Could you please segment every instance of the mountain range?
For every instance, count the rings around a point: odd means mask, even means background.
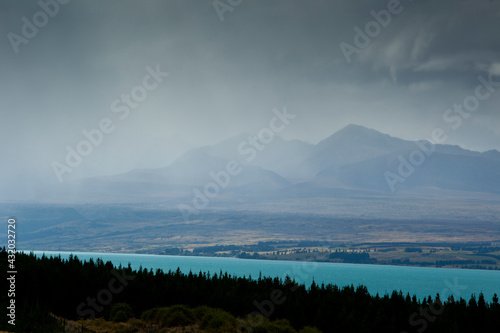
[[[181,202],[199,196],[200,201],[222,197],[237,201],[243,198],[256,197],[260,198],[293,196],[324,197],[336,191],[357,191],[382,195],[404,193],[417,193],[421,194],[445,192],[464,193],[500,193],[500,152],[496,150],[481,152],[467,150],[457,146],[439,144],[435,145],[427,141],[409,141],[387,135],[359,125],[349,125],[323,140],[315,145],[297,140],[285,140],[277,136],[271,141],[262,141],[256,136],[245,134],[230,138],[217,144],[193,149],[183,155],[168,166],[163,168],[134,170],[120,175],[84,179],[71,185],[71,190],[63,194],[66,199],[81,201],[108,201],[125,202],[165,200],[175,202]]]

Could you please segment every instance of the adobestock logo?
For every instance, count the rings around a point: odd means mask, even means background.
[[[224,14],[227,12],[231,12],[244,1],[242,0],[224,0],[226,1],[220,0],[213,0],[212,4],[221,22],[224,21]]]
[[[287,299],[283,290],[275,289],[270,293],[269,298],[259,302],[256,298],[252,303],[257,310],[252,312],[245,318],[238,317],[237,319],[238,323],[237,332],[242,333],[251,333],[255,331],[259,331],[258,329],[264,322],[264,317],[269,318],[272,316],[275,311],[276,306],[283,304]],[[312,260],[313,261],[303,261],[298,265],[292,265],[291,270],[289,269],[282,274],[282,280],[290,282],[288,286],[289,291],[294,292],[300,287],[297,283],[291,280],[290,276],[296,276],[303,280],[308,279],[317,269],[319,265],[316,261],[317,259],[316,254]]]
[[[113,269],[111,273],[115,276],[109,280],[107,287],[102,289],[99,292],[98,291],[95,298],[87,297],[86,301],[79,304],[76,309],[76,313],[81,317],[87,317],[87,319],[94,319],[96,316],[96,312],[102,312],[105,306],[109,305],[113,301],[113,296],[122,292],[129,283],[129,281],[135,280],[135,276],[131,275],[127,275],[124,269],[119,272]]]
[[[215,199],[219,195],[221,190],[225,188],[230,184],[232,177],[239,175],[243,171],[243,167],[241,163],[233,159],[228,161],[226,165],[225,170],[221,170],[217,172],[209,171],[209,176],[213,181],[207,182],[201,189],[197,187],[193,188],[193,194],[192,205],[183,204],[179,204],[178,208],[186,222],[190,221],[190,216],[199,214],[199,210],[206,208],[209,204],[211,199]],[[265,127],[258,131],[257,135],[250,136],[239,144],[237,148],[238,153],[249,163],[255,159],[259,151],[263,151],[274,139],[276,133],[282,132],[296,115],[287,113],[286,106],[282,112],[276,109],[272,110],[275,115],[269,122],[269,127]]]
[[[443,280],[446,286],[436,298],[425,308],[420,306],[418,311],[411,314],[409,318],[409,323],[414,329],[413,331],[417,330],[418,333],[422,333],[426,330],[430,323],[434,322],[438,316],[444,313],[447,302],[442,302],[440,298],[442,296],[444,300],[448,296],[452,298],[452,299],[461,297],[462,291],[467,290],[467,286],[458,284],[458,279],[459,278],[455,277],[453,285],[449,280]],[[406,331],[401,331],[401,333],[409,333]]]
[[[49,21],[49,17],[54,18],[59,13],[60,5],[68,4],[70,0],[40,0],[38,3],[42,10],[35,12],[32,17],[31,22],[25,15],[21,19],[23,24],[21,28],[21,35],[12,32],[8,32],[7,36],[15,53],[19,53],[19,46],[22,44],[26,44],[38,34],[39,30],[47,25]]]
[[[84,129],[81,132],[85,138],[79,141],[74,148],[68,145],[66,148],[65,164],[54,160],[51,165],[55,175],[60,183],[64,181],[63,177],[66,173],[70,173],[82,163],[84,158],[88,156],[99,146],[104,142],[105,135],[113,133],[117,127],[111,118],[104,117],[98,122],[98,127],[90,130]],[[120,97],[112,101],[110,108],[113,113],[119,114],[118,118],[122,121],[129,117],[131,110],[137,108],[147,97],[149,92],[157,88],[170,73],[160,71],[160,66],[158,64],[154,70],[149,66],[145,67],[147,74],[143,78],[142,85],[136,85],[131,89],[129,94],[123,93]]]
[[[388,27],[392,20],[392,17],[401,13],[404,8],[401,4],[400,0],[389,0],[386,7],[388,9],[383,9],[377,12],[373,10],[369,13],[374,19],[369,21],[364,25],[364,30],[357,26],[354,27],[355,34],[353,38],[353,45],[343,41],[339,45],[340,48],[348,64],[350,64],[352,60],[352,56],[355,54],[359,54],[370,45],[373,39],[379,36],[383,28]]]
[[[401,154],[398,157],[398,164],[396,172],[388,170],[384,173],[384,177],[391,192],[396,192],[398,184],[402,184],[416,172],[417,168],[423,165],[434,154],[437,144],[444,144],[448,139],[447,131],[443,128],[437,127],[432,130],[429,141],[420,141],[416,143],[417,147],[410,152],[406,157]],[[442,116],[443,121],[450,126],[453,131],[458,130],[462,125],[464,120],[468,119],[472,115],[480,108],[481,103],[490,98],[500,87],[500,81],[495,81],[490,73],[487,80],[481,75],[477,77],[479,83],[476,87],[473,94],[466,96],[461,103],[454,103],[452,108],[446,109]]]

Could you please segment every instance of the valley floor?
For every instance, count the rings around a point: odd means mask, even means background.
[[[455,268],[500,270],[500,247],[482,243],[472,244],[437,244],[399,243],[371,243],[334,246],[305,241],[301,242],[283,241],[281,242],[262,242],[251,245],[217,245],[193,248],[188,250],[176,248],[168,248],[159,254],[174,255],[225,257],[234,257],[246,259],[261,259],[330,262],[347,263],[373,264]]]
[[[130,204],[33,205],[19,204],[0,204],[0,216],[16,216],[19,222],[16,230],[18,250],[23,250],[153,254],[178,255],[224,256],[255,259],[304,260],[463,268],[500,269],[500,204],[496,201],[489,204],[473,201],[446,200],[442,202],[420,199],[413,202],[363,199],[364,204],[349,198],[332,198],[327,202],[310,200],[297,205],[302,211],[305,204],[312,212],[302,213],[292,211],[293,201],[253,204],[261,211],[216,209],[205,211],[192,216],[192,220],[185,220],[179,210],[152,205]],[[331,207],[336,213],[313,213],[314,210],[321,211],[320,207]]]

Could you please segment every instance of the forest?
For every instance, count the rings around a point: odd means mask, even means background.
[[[166,332],[167,327],[184,326],[196,327],[195,332],[423,332],[497,332],[500,325],[500,305],[496,293],[490,301],[481,294],[472,296],[468,299],[440,299],[439,294],[422,299],[397,291],[383,295],[370,295],[364,286],[338,286],[313,283],[309,286],[296,284],[291,278],[282,279],[261,276],[236,277],[223,272],[191,272],[184,274],[179,269],[168,272],[143,268],[135,270],[130,267],[115,267],[112,263],[99,260],[82,261],[73,255],[67,260],[56,257],[37,257],[32,253],[16,253],[16,324],[14,328],[3,319],[0,330],[20,332],[57,332],[63,330],[55,316],[69,320],[105,320],[113,322],[136,323],[134,331]],[[7,273],[7,253],[5,247],[0,253],[0,268]],[[6,292],[2,292],[0,304],[4,309],[8,307]],[[8,290],[8,281],[4,278],[4,291]]]

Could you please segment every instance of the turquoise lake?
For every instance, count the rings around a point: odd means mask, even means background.
[[[468,300],[473,293],[477,295],[482,292],[489,303],[494,293],[500,295],[500,271],[454,269],[358,264],[325,263],[265,260],[255,260],[230,258],[146,255],[141,254],[70,252],[34,251],[37,256],[41,256],[44,252],[46,256],[60,256],[65,259],[71,254],[75,255],[81,260],[95,259],[100,258],[104,261],[110,261],[115,265],[127,266],[129,262],[133,268],[161,269],[165,271],[179,269],[185,273],[209,272],[213,274],[222,271],[232,275],[258,278],[260,273],[264,276],[284,278],[288,275],[300,283],[309,287],[313,280],[318,284],[325,283],[331,283],[339,286],[352,285],[365,285],[370,293],[382,295],[395,290],[422,298],[430,295],[434,297],[438,292],[443,300],[452,294],[456,299],[460,297]]]

